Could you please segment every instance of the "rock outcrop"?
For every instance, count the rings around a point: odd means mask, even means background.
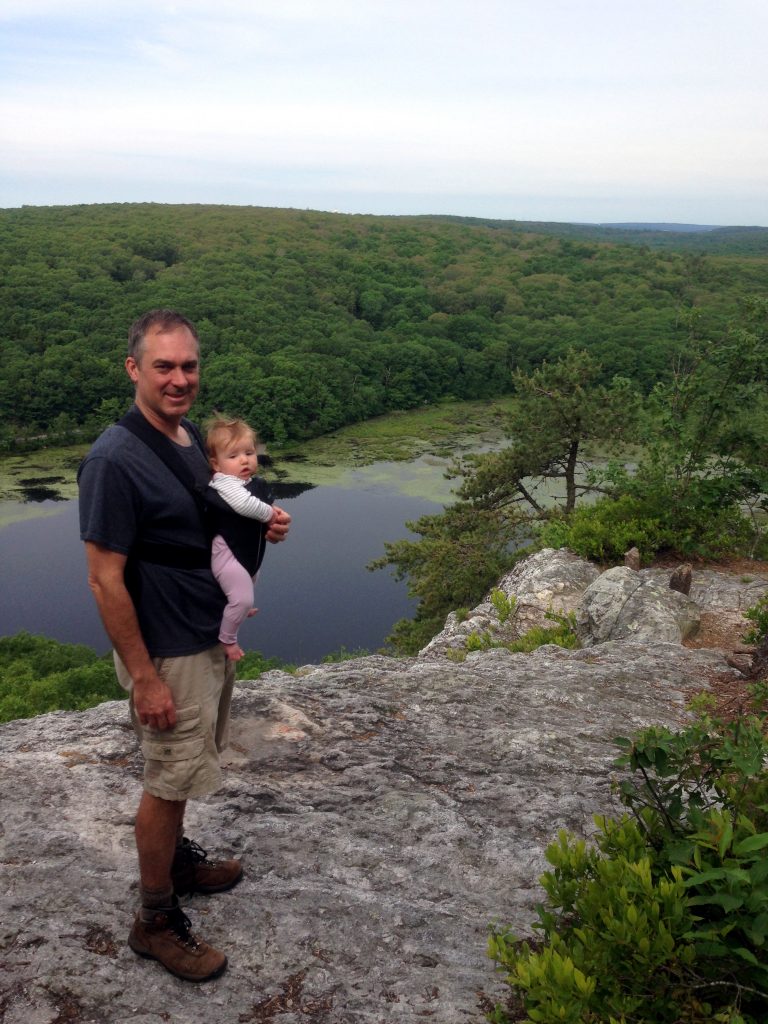
[[[225,787],[214,798],[189,805],[188,833],[209,850],[242,855],[248,872],[240,887],[216,897],[193,897],[186,908],[200,932],[230,955],[226,975],[202,987],[177,981],[153,963],[140,960],[124,945],[137,897],[132,822],[140,790],[140,762],[123,703],[109,703],[82,713],[58,713],[0,726],[0,864],[0,1017],[8,1024],[156,1024],[161,1021],[375,1024],[433,1019],[441,1024],[482,1023],[484,1001],[503,999],[503,989],[485,952],[487,926],[495,920],[527,934],[534,919],[545,848],[561,827],[588,835],[594,812],[611,810],[612,739],[653,721],[675,726],[684,719],[686,700],[718,674],[738,675],[719,650],[690,650],[677,642],[611,641],[576,651],[544,646],[528,656],[497,649],[469,654],[460,664],[434,651],[409,660],[372,656],[335,665],[307,666],[294,675],[274,671],[237,689]],[[559,553],[539,562],[544,574],[537,584],[524,566],[507,585],[573,609],[596,576]],[[569,572],[561,588],[548,572],[555,563]]]
[[[553,625],[547,617],[548,612],[566,615],[577,612],[586,589],[599,578],[600,573],[596,566],[565,549],[556,550],[547,548],[536,553],[518,564],[498,582],[497,588],[506,598],[515,600],[514,611],[504,623],[489,597],[462,619],[454,612],[448,616],[444,629],[421,652],[420,657],[440,657],[450,650],[465,650],[467,638],[473,633],[489,632],[496,642],[503,643],[518,639],[532,628]]]
[[[672,589],[660,579],[645,575],[630,568],[617,566],[606,571],[584,591],[576,615],[576,632],[584,646],[591,646],[613,640],[641,641],[657,639],[680,643],[697,630],[700,623],[700,611],[695,602],[681,592]]]

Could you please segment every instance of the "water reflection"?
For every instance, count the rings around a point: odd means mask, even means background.
[[[300,482],[283,482],[279,481],[271,481],[270,485],[276,501],[279,501],[297,497],[306,492],[315,488],[316,484]]]
[[[62,476],[49,476],[47,477],[36,477],[20,478],[15,489],[19,492],[19,496],[23,502],[66,501],[66,497],[62,495],[61,490],[53,485],[66,483],[66,478]]]

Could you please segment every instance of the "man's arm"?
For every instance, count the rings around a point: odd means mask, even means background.
[[[133,603],[124,583],[126,556],[88,540],[85,544],[88,567],[88,581],[95,598],[106,632],[133,681],[134,707],[141,723],[153,729],[164,730],[176,725],[176,713],[171,691],[158,674],[143,641]]]

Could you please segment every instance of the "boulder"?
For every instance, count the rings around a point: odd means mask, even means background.
[[[489,595],[462,620],[455,612],[450,613],[443,629],[420,653],[422,658],[442,657],[451,649],[466,650],[467,639],[471,633],[487,633],[494,642],[502,643],[514,641],[531,629],[538,626],[550,627],[554,624],[545,616],[549,610],[564,615],[577,611],[584,591],[599,577],[599,571],[595,565],[565,549],[545,548],[518,563],[511,571],[502,577],[496,587],[505,597],[515,599],[515,610],[503,623]]]
[[[576,615],[576,631],[583,646],[587,647],[613,640],[625,640],[638,641],[656,639],[679,643],[696,631],[700,621],[700,609],[690,598],[666,585],[659,579],[623,566],[618,566],[604,572],[585,592]]]

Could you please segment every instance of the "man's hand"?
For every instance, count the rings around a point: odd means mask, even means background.
[[[163,731],[176,725],[176,713],[171,691],[158,674],[146,648],[139,626],[132,600],[125,586],[125,574],[126,556],[110,550],[94,542],[86,542],[89,584],[93,592],[107,632],[133,683],[134,706],[140,722],[150,728]]]
[[[273,520],[270,524],[265,536],[270,543],[276,543],[284,541],[289,531],[291,520],[291,516],[281,508],[274,506],[274,511]]]
[[[135,711],[142,725],[154,730],[163,731],[173,728],[176,723],[176,712],[171,690],[158,675],[141,682],[133,681],[133,698]]]

